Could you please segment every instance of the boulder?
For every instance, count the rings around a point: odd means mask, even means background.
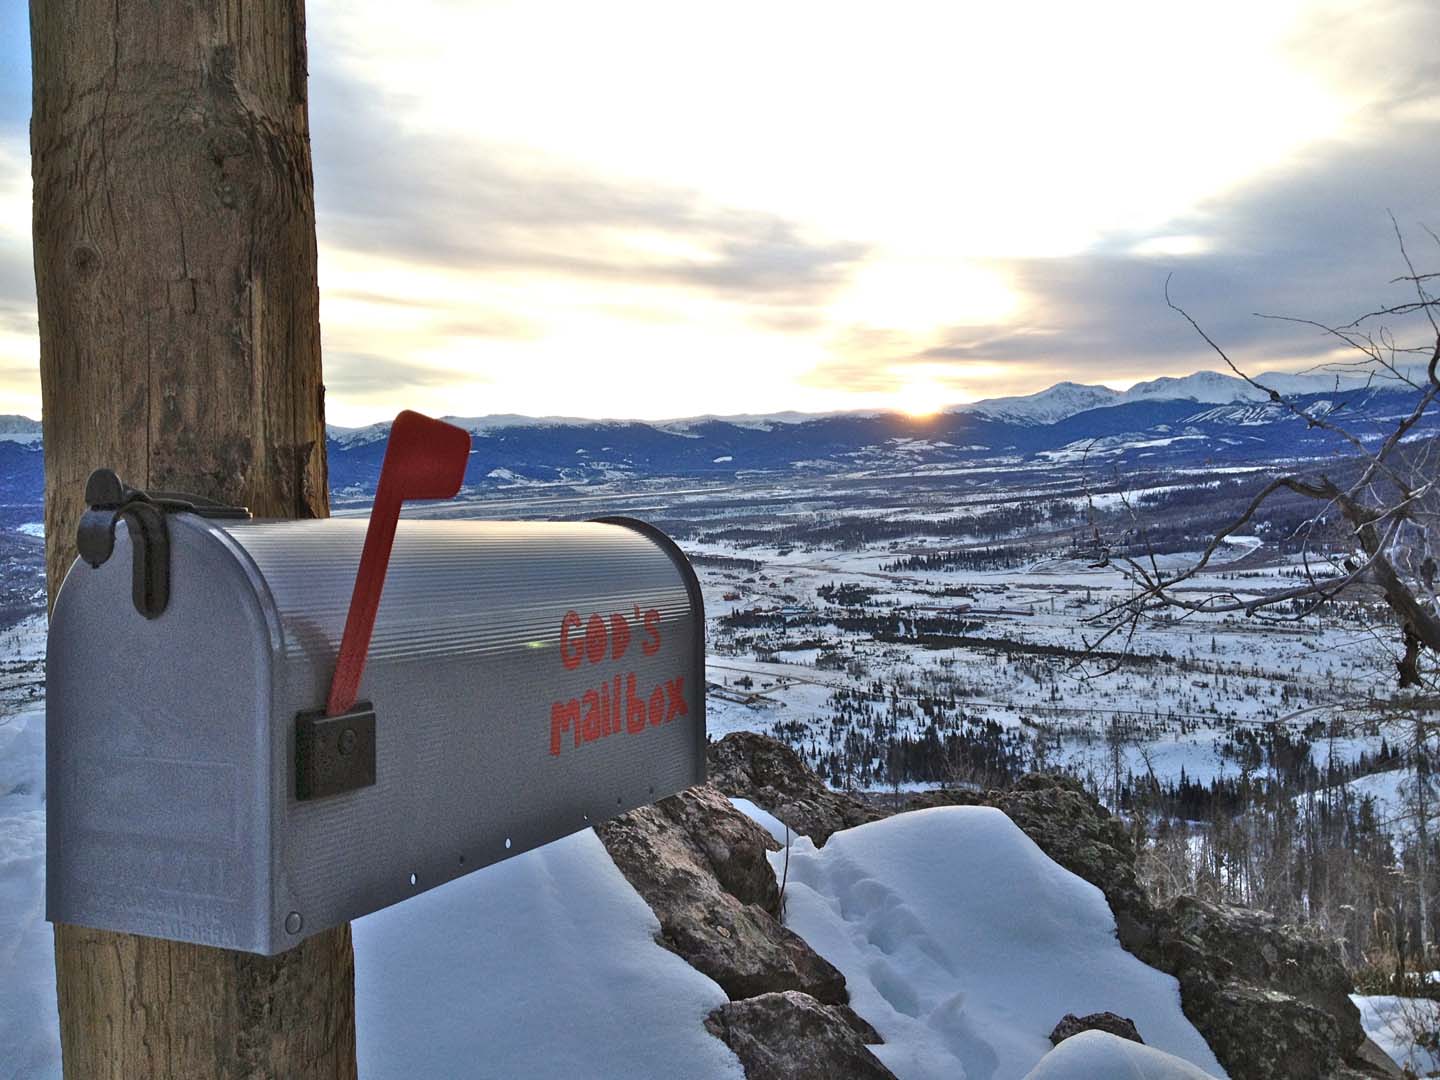
[[[1081,1032],[1091,1030],[1100,1031],[1140,1044],[1144,1043],[1132,1019],[1106,1011],[1082,1016],[1067,1013],[1048,1036],[1053,1046],[1067,1039]]]
[[[1212,904],[1191,896],[1177,896],[1165,908],[1189,954],[1181,959],[1203,964],[1218,980],[1278,991],[1323,1012],[1334,1019],[1342,1047],[1358,1048],[1366,1039],[1357,1008],[1350,999],[1354,985],[1332,942],[1282,922],[1270,913],[1229,905]]]
[[[1360,1070],[1366,1068],[1362,1052],[1366,1039],[1357,1010],[1348,997],[1353,987],[1333,944],[1266,913],[1180,895],[1156,914],[1154,940],[1137,953],[1142,959],[1178,978],[1185,1012],[1205,1037],[1234,1080],[1256,1077],[1332,1077],[1342,1075],[1345,1061]]]
[[[942,788],[918,792],[907,796],[903,810],[914,810],[945,806],[961,806],[990,805],[986,793],[980,790],[965,788]]]
[[[746,798],[770,812],[800,834],[808,836],[817,846],[822,846],[833,832],[888,816],[854,796],[830,790],[793,749],[770,737],[751,732],[734,732],[707,747],[709,781],[727,795]]]
[[[1010,816],[1051,859],[1100,888],[1115,913],[1120,944],[1146,963],[1177,978],[1184,1012],[1205,1038],[1232,1080],[1336,1080],[1357,1075],[1382,1075],[1363,1059],[1365,1036],[1349,994],[1352,987],[1334,944],[1265,913],[1181,896],[1159,909],[1149,901],[1135,874],[1135,849],[1123,825],[1070,777],[1031,774],[1007,792],[989,792],[988,799]]]
[[[759,995],[742,1001],[732,1001],[713,1011],[704,1022],[707,1029],[731,1048],[743,1064],[747,1080],[812,1080],[840,1076],[853,1080],[894,1080],[894,1074],[874,1056],[838,1009],[826,1005],[797,990]]]
[[[764,829],[738,810],[714,786],[702,785],[597,825],[596,831],[619,869],[656,914],[662,928],[656,940],[717,982],[733,1000],[779,991],[798,990],[826,1004],[845,1005],[849,1000],[843,975],[778,920],[780,893],[766,855],[774,841]]]

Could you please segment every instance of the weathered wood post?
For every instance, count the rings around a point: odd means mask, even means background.
[[[180,490],[250,507],[260,517],[314,517],[328,514],[303,0],[193,0],[136,4],[79,0],[32,0],[34,241],[40,332],[46,483],[46,551],[50,603],[72,559],[85,479],[94,467],[109,466],[135,487]],[[74,1080],[216,1077],[355,1077],[353,955],[348,925],[327,931],[274,958],[68,926],[56,926],[56,972],[65,1076]]]

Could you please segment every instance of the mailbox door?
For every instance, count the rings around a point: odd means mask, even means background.
[[[270,950],[269,783],[272,653],[280,631],[261,606],[248,565],[224,533],[186,514],[168,520],[174,588],[164,614],[148,620],[132,604],[131,547],[126,525],[118,526],[114,556],[97,569],[77,561],[65,578],[52,615],[47,672],[47,917],[53,921],[261,952]]]

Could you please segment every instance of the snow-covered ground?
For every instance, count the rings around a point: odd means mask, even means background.
[[[1057,866],[996,810],[948,809],[901,816],[838,834],[821,851],[793,836],[787,890],[788,922],[847,973],[855,1006],[888,1038],[876,1051],[903,1080],[1018,1080],[1046,1056],[1048,1031],[1064,1013],[1112,1009],[1133,1017],[1148,1041],[1223,1077],[1207,1047],[1181,1014],[1174,980],[1140,964],[1115,943],[1113,919],[1098,890]],[[588,830],[451,883],[355,922],[358,1049],[365,1080],[534,1076],[665,1080],[738,1078],[744,1074],[732,1053],[703,1029],[703,1017],[726,999],[717,985],[654,942],[658,923]],[[7,1080],[54,1080],[60,1076],[50,929],[44,921],[43,711],[32,709],[0,723],[0,1075]],[[1104,1048],[1038,1075],[1081,1080],[1095,1076],[1093,1057]],[[1159,1055],[1133,1075],[1157,1080],[1190,1077]],[[741,804],[783,839],[783,826],[752,806]]]
[[[1440,1070],[1440,1050],[1422,1048],[1416,1045],[1417,1035],[1434,1032],[1440,1028],[1440,1002],[1419,998],[1409,998],[1386,995],[1368,996],[1352,995],[1352,1000],[1360,1010],[1362,1023],[1368,1034],[1399,1065],[1410,1068],[1416,1076],[1431,1076]]]
[[[619,1078],[741,1078],[744,1072],[730,1050],[702,1027],[705,1016],[728,999],[717,984],[654,941],[660,927],[653,913],[620,873],[594,833],[587,830],[450,883],[355,922],[357,1035],[362,1078],[506,1078],[532,1076]]]
[[[902,523],[917,535],[844,549],[775,541],[684,540],[686,550],[712,559],[699,565],[709,619],[708,725],[713,738],[741,728],[779,733],[818,764],[855,730],[917,737],[931,718],[920,703],[942,700],[953,725],[997,725],[1007,738],[1100,783],[1115,769],[1202,781],[1239,773],[1236,739],[1261,736],[1277,724],[1312,741],[1315,761],[1354,762],[1376,751],[1386,731],[1352,724],[1317,734],[1316,724],[1337,713],[1358,716],[1387,658],[1345,613],[1279,626],[1238,618],[1196,617],[1147,623],[1129,646],[1135,662],[1074,666],[1075,645],[1099,632],[1090,620],[1129,589],[1114,568],[1097,568],[1060,545],[1009,569],[896,571],[896,560],[966,546],[923,529],[934,520],[971,517],[997,504],[993,490],[959,493],[976,467],[946,467],[957,491],[901,507],[875,476],[839,477],[858,501],[846,518]],[[903,1077],[1047,1077],[1191,1077],[1134,1050],[1089,1038],[1048,1054],[1045,1036],[1063,1012],[1109,1009],[1134,1017],[1146,1039],[1210,1070],[1173,1003],[1173,982],[1137,964],[1105,938],[1111,919],[1095,891],[1008,834],[992,817],[943,810],[843,833],[819,852],[793,836],[787,891],[793,924],[847,974],[858,1007],[890,1040],[876,1051]],[[698,1023],[724,996],[714,984],[653,943],[654,919],[588,832],[473,875],[355,924],[363,1076],[663,1076],[736,1076],[738,1064]],[[58,1076],[50,931],[43,919],[43,617],[0,633],[0,1080]],[[1227,546],[1197,586],[1243,593],[1297,583],[1295,560],[1265,552],[1259,534]],[[758,530],[813,524],[834,504],[769,478],[745,491],[774,510],[744,519]],[[624,509],[727,522],[728,509],[706,506],[737,489],[672,488]],[[596,497],[542,495],[471,507],[472,516],[604,512]],[[925,616],[974,621],[967,643],[941,648],[906,639]],[[1398,772],[1350,780],[1387,817],[1402,818]],[[1397,1006],[1366,998],[1366,1026],[1403,1061]],[[898,639],[836,626],[847,609],[901,619]],[[1011,495],[1018,501],[1077,496],[1021,470]],[[751,630],[724,625],[724,616],[747,611],[781,613],[788,625]],[[819,593],[828,585],[870,590],[862,605],[834,603]],[[837,694],[849,694],[869,711],[838,723]],[[1175,569],[1192,556],[1163,557]]]
[[[902,559],[955,550],[955,541],[919,535],[842,550],[758,540],[742,543],[690,539],[683,545],[698,561],[709,619],[712,732],[752,729],[775,733],[805,753],[818,769],[842,747],[850,730],[884,725],[891,737],[920,738],[937,714],[918,705],[928,698],[947,701],[948,723],[998,724],[1018,746],[1029,746],[1029,765],[1063,766],[1105,790],[1111,786],[1117,757],[1123,774],[1205,783],[1257,768],[1252,751],[1278,729],[1311,745],[1315,764],[1354,765],[1396,732],[1361,722],[1393,661],[1384,635],[1366,632],[1364,612],[1338,607],[1299,622],[1268,622],[1229,614],[1154,618],[1100,643],[1098,656],[1080,655],[1107,627],[1097,616],[1130,594],[1131,586],[1118,570],[1064,554],[1037,555],[1007,569],[902,569]],[[1256,534],[1222,545],[1208,570],[1192,581],[1195,596],[1221,592],[1245,596],[1296,585],[1304,571],[1296,557],[1278,554]],[[918,618],[952,626],[956,645],[905,641]],[[898,616],[900,637],[839,627],[837,619]],[[836,692],[869,702],[869,716],[838,715]],[[1198,551],[1157,556],[1157,564],[1172,571],[1193,564]],[[768,623],[728,625],[751,612],[771,619]],[[841,787],[855,781],[830,773],[827,778]],[[836,600],[836,588],[864,598]]]
[[[1148,967],[1121,948],[1116,938],[1114,918],[1100,890],[1051,861],[1002,811],[982,807],[946,807],[903,814],[835,834],[822,849],[799,837],[790,844],[785,921],[846,975],[853,1005],[887,1040],[874,1051],[899,1077],[920,1080],[1025,1076],[1051,1050],[1047,1034],[1064,1015],[1110,1011],[1131,1018],[1147,1044],[1192,1063],[1211,1076],[1226,1076],[1206,1043],[1182,1013],[1177,980]],[[784,852],[771,857],[784,874]],[[1065,1069],[1045,1075],[1075,1076]]]
[[[1099,1031],[1085,1031],[1067,1039],[1026,1075],[1025,1080],[1205,1080],[1208,1074],[1181,1058]]]

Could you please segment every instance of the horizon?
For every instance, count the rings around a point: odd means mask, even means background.
[[[1440,151],[1440,73],[1425,51],[1440,34],[1440,10],[1423,2],[1216,4],[1199,20],[1139,3],[1082,13],[1060,3],[1019,14],[909,2],[876,19],[805,2],[779,12],[741,3],[718,22],[639,1],[603,11],[575,5],[309,4],[310,102],[328,420],[361,428],[409,407],[436,414],[671,420],[696,416],[893,411],[919,415],[1071,382],[1117,388],[1212,367],[1215,354],[1165,302],[1164,286],[1243,365],[1292,372],[1337,359],[1333,340],[1312,327],[1253,318],[1260,311],[1335,324],[1393,302],[1405,267],[1390,216],[1429,269]],[[22,0],[0,0],[0,412],[38,416],[38,347],[30,250],[28,13]]]
[[[846,416],[863,417],[891,415],[922,424],[942,416],[961,414],[992,404],[1020,403],[1037,398],[1062,387],[1108,391],[1122,398],[1133,390],[1163,382],[1182,382],[1203,376],[1215,376],[1235,384],[1235,390],[1243,395],[1256,393],[1241,375],[1217,368],[1203,368],[1181,375],[1162,375],[1118,386],[1062,380],[1032,392],[963,402],[949,402],[921,411],[897,406],[806,411],[802,410],[777,410],[773,412],[716,413],[712,412],[660,417],[512,413],[437,413],[437,419],[460,422],[499,421],[533,422],[538,425],[639,424],[654,426],[709,420],[738,422],[772,420],[787,423]],[[1321,383],[1337,380],[1333,390],[1344,393],[1393,382],[1400,387],[1402,378],[1425,380],[1423,365],[1400,365],[1388,372],[1371,365],[1366,371],[1348,363],[1333,368],[1321,367],[1292,372],[1272,371],[1246,374],[1261,384],[1276,379],[1311,380]],[[393,416],[351,424],[337,422],[327,416],[326,429],[354,432],[391,424]],[[1328,393],[1332,388],[1318,385],[1313,388],[1291,386],[1281,392],[1286,396]],[[42,423],[38,409],[35,415],[0,412],[0,417]],[[1181,396],[1175,399],[1151,395],[1150,400],[1205,400]]]

